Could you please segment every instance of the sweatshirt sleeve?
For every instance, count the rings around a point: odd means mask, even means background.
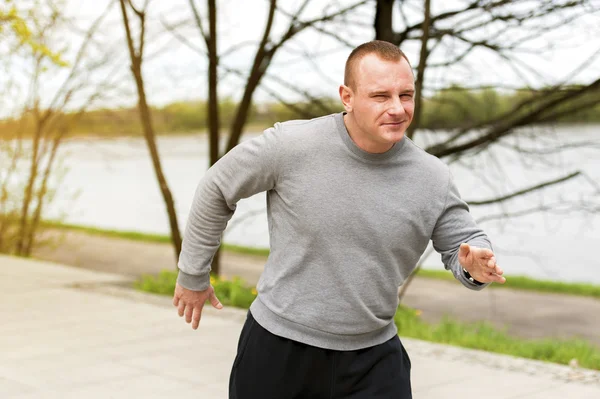
[[[469,289],[476,290],[480,290],[486,287],[489,283],[478,285],[468,280],[463,273],[462,268],[458,260],[458,254],[461,243],[467,243],[471,246],[483,248],[493,249],[490,241],[487,236],[477,225],[470,212],[467,203],[463,201],[455,184],[449,170],[448,171],[448,186],[445,205],[435,225],[432,236],[433,247],[440,255],[445,268],[451,271],[456,279]]]
[[[178,263],[179,272],[177,282],[185,288],[197,291],[206,290],[209,286],[212,260],[220,244],[221,236],[234,213],[238,200],[275,188],[279,169],[279,155],[277,145],[279,123],[267,130],[262,135],[239,144],[226,154],[207,171],[197,186],[187,222]]]

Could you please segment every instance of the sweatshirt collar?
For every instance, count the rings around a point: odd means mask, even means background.
[[[364,150],[357,146],[350,136],[344,121],[344,116],[345,112],[341,112],[334,115],[339,135],[347,148],[354,154],[363,159],[369,161],[384,161],[394,156],[404,147],[407,140],[405,135],[400,141],[396,143],[387,151],[383,153],[371,153]]]

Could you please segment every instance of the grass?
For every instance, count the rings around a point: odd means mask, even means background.
[[[600,285],[589,284],[585,283],[568,283],[544,280],[539,280],[523,276],[507,276],[507,283],[503,285],[497,284],[492,284],[487,288],[500,289],[505,289],[507,288],[540,292],[565,294],[600,298]],[[140,241],[160,243],[170,243],[171,240],[169,235],[152,234],[128,231],[111,230],[70,224],[66,224],[54,221],[44,221],[43,227],[82,232],[108,237],[128,239]],[[252,248],[227,244],[223,244],[223,249],[229,252],[249,255],[266,257],[269,253],[269,249],[259,248]],[[419,277],[451,281],[455,279],[450,272],[442,270],[434,270],[420,269],[418,273]]]
[[[447,318],[436,324],[425,323],[420,316],[422,312],[401,305],[397,310],[394,320],[401,336],[457,346],[476,349],[562,364],[568,364],[572,359],[576,359],[581,367],[600,370],[600,348],[594,346],[587,342],[579,340],[528,340],[514,337],[486,323],[463,323]],[[211,277],[211,282],[220,301],[226,306],[231,306],[248,309],[257,294],[256,289],[245,285],[241,279],[227,280]],[[148,292],[166,295],[172,295],[175,287],[177,272],[168,270],[163,272],[156,276],[146,275],[134,284],[136,288]]]
[[[140,241],[158,243],[171,243],[171,237],[167,235],[154,234],[129,231],[112,230],[64,223],[53,221],[43,221],[41,224],[42,227],[70,231],[77,231],[95,235],[100,235],[106,237],[119,238]]]
[[[409,337],[434,342],[504,354],[520,357],[562,364],[568,364],[572,359],[576,359],[581,367],[600,370],[600,349],[583,340],[558,340],[554,339],[528,340],[508,335],[505,331],[496,328],[488,323],[464,323],[447,318],[436,324],[429,324],[420,319],[420,311],[400,306],[396,314],[394,320],[401,336]]]
[[[167,235],[156,234],[131,231],[112,230],[64,223],[53,221],[45,221],[41,223],[43,227],[48,228],[63,230],[84,232],[84,233],[108,237],[133,240],[154,243],[161,243],[166,244],[171,243],[171,237]],[[221,245],[225,251],[242,254],[261,256],[267,257],[270,249],[246,247],[228,244]]]
[[[255,289],[246,285],[241,279],[237,278],[230,280],[221,279],[215,276],[211,276],[211,285],[214,287],[216,295],[224,306],[232,306],[246,309],[250,307],[257,294]],[[145,275],[134,283],[134,288],[147,292],[172,296],[174,291],[178,272],[170,270],[165,270],[157,275]]]
[[[512,276],[508,275],[506,284],[492,284],[487,288],[500,289],[506,289],[506,288],[541,292],[565,294],[600,298],[600,286],[598,285],[583,283],[569,283],[545,280],[539,280],[524,276]],[[420,269],[417,274],[420,277],[444,280],[454,280],[453,275],[447,271],[439,270],[434,270]]]

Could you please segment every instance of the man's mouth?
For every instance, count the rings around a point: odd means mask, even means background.
[[[399,121],[395,122],[391,122],[383,123],[384,126],[388,125],[389,126],[396,126],[400,125],[405,122],[403,121]]]

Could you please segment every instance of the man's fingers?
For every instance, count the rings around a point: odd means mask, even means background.
[[[210,294],[209,299],[213,307],[217,308],[218,309],[222,309],[223,307],[223,306],[220,302],[216,296],[214,289]]]
[[[176,294],[174,294],[173,301],[173,305],[176,307],[178,307],[180,299],[178,295]]]
[[[469,253],[470,249],[470,247],[468,244],[464,243],[462,243],[459,248],[459,256],[465,256]]]
[[[473,247],[471,248],[474,252],[474,254],[477,258],[481,258],[490,260],[494,258],[494,252],[487,248],[477,248]]]
[[[193,312],[192,321],[192,327],[195,331],[199,326],[202,310],[202,306],[194,308]]]
[[[486,277],[484,282],[494,282],[502,284],[507,281],[506,280],[503,276],[493,273],[486,272],[485,274],[485,278]]]
[[[188,324],[191,323],[194,309],[195,308],[190,305],[188,305],[185,310],[185,319]]]
[[[180,317],[183,317],[185,309],[185,305],[184,301],[179,301],[178,308],[178,313]]]

